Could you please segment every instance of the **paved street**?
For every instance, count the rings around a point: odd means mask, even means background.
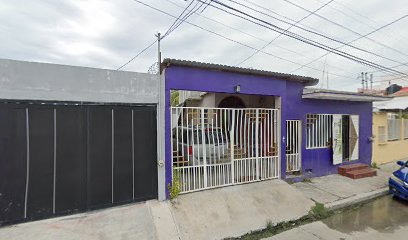
[[[356,210],[350,210],[343,213],[335,215],[323,221],[316,222],[299,227],[268,238],[268,240],[289,240],[294,239],[311,240],[322,239],[326,240],[353,239],[368,239],[372,240],[377,239],[389,239],[398,240],[407,239],[408,233],[408,203],[395,199],[390,196],[385,196],[370,203]]]

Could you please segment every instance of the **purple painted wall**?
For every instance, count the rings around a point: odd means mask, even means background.
[[[234,93],[234,86],[241,85],[241,94],[267,95],[280,96],[282,104],[281,115],[281,137],[286,139],[286,120],[302,120],[302,169],[313,169],[313,176],[321,176],[337,172],[337,166],[333,166],[330,160],[330,150],[327,148],[320,149],[306,150],[305,145],[306,134],[303,130],[306,126],[306,114],[311,113],[346,114],[356,114],[360,116],[360,130],[359,153],[360,159],[353,162],[360,162],[371,163],[371,145],[368,139],[371,135],[372,121],[372,103],[320,100],[314,100],[302,99],[303,84],[270,77],[257,76],[241,74],[229,72],[215,71],[175,66],[170,66],[164,70],[165,78],[165,130],[166,142],[165,146],[166,186],[171,182],[171,137],[170,104],[170,90],[185,90],[211,92]],[[281,142],[281,173],[282,179],[286,177],[285,143]]]
[[[359,115],[359,159],[348,163],[355,163],[359,162],[371,165],[372,146],[369,139],[372,135],[372,102],[360,102],[342,101],[328,100],[302,99],[303,86],[299,83],[288,82],[286,86],[287,101],[283,103],[286,110],[286,119],[291,120],[302,120],[302,170],[309,169],[313,170],[312,176],[322,176],[330,174],[337,173],[337,168],[339,165],[334,166],[330,160],[331,158],[331,153],[329,148],[311,149],[306,149],[306,126],[306,114],[315,114],[319,113],[332,114],[348,114]]]

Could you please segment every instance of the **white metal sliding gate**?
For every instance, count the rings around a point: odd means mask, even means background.
[[[293,172],[300,171],[301,169],[301,121],[299,120],[287,120],[286,123],[286,135],[287,139],[286,144],[286,170],[289,174],[289,172]]]
[[[187,192],[216,187],[276,178],[280,177],[279,136],[280,129],[279,120],[279,113],[277,109],[264,109],[254,108],[238,109],[216,108],[172,107],[172,154],[173,182],[176,178],[181,186],[181,192]]]

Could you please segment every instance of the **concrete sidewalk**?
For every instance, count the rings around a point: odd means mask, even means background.
[[[240,236],[248,232],[265,228],[268,222],[275,223],[296,219],[306,214],[315,203],[305,197],[292,186],[281,180],[269,180],[250,184],[245,184],[180,195],[174,203],[167,201],[163,202],[151,201],[92,212],[4,227],[0,228],[0,239],[15,239],[50,240],[54,239],[65,240],[87,239],[94,240],[124,240],[131,239],[144,240],[157,239],[161,240],[192,239],[196,240],[205,239],[221,239],[233,236]]]
[[[233,186],[180,195],[175,202],[165,201],[166,202],[150,201],[86,213],[4,227],[0,228],[0,239],[21,239],[46,240],[57,239],[64,240],[85,239],[96,240],[159,239],[172,240],[180,239],[184,240],[217,239],[240,236],[248,232],[265,228],[268,222],[274,224],[300,218],[308,213],[315,201],[320,202],[331,208],[338,208],[369,199],[387,193],[387,179],[394,170],[398,169],[398,165],[392,163],[380,166],[377,177],[354,180],[338,175],[333,175],[311,179],[311,182],[299,182],[291,185],[281,180],[273,180]]]
[[[80,239],[93,240],[121,240],[136,239],[140,240],[149,239],[179,239],[174,225],[170,211],[166,202],[161,202],[154,200],[142,203],[132,204],[118,207],[62,217],[8,226],[0,228],[0,240],[24,240],[28,239],[33,240],[76,240]]]
[[[377,176],[359,179],[354,180],[337,174],[331,175],[310,179],[310,183],[306,181],[292,184],[294,187],[301,192],[308,198],[314,201],[322,203],[327,207],[331,209],[335,209],[371,199],[388,193],[388,179],[392,172],[400,167],[394,162],[378,166],[381,169],[377,169]]]

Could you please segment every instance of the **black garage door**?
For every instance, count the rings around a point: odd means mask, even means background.
[[[156,137],[156,107],[150,106],[95,105],[70,103],[66,104],[1,102],[0,107],[0,225],[85,211],[120,204],[157,198]]]

